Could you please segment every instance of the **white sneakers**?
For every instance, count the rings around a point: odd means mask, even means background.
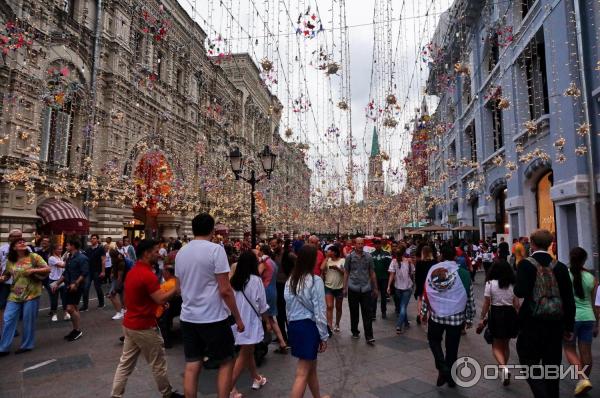
[[[254,390],[258,390],[267,383],[268,379],[263,376],[261,374],[260,379],[257,379],[253,380],[253,383],[251,388]]]
[[[124,315],[123,316],[123,312],[118,312],[111,318],[114,320],[119,320],[123,319]]]
[[[51,318],[52,323],[53,322],[57,322],[58,320],[58,318],[56,314],[53,314]]]
[[[70,314],[66,312],[63,319],[65,320],[63,321],[67,321],[71,320],[71,318]]]

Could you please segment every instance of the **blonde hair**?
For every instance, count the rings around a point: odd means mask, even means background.
[[[426,245],[422,247],[421,252],[421,259],[424,260],[433,260],[433,253],[431,247],[427,245]]]

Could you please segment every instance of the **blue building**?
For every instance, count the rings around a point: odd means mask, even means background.
[[[596,252],[597,223],[592,221],[595,214],[599,149],[597,134],[600,130],[600,49],[600,3],[592,0],[531,0],[491,1],[456,0],[450,9],[442,16],[435,35],[423,53],[431,62],[426,94],[438,96],[439,104],[432,118],[428,143],[430,150],[428,195],[433,222],[450,226],[469,225],[479,227],[482,237],[505,233],[510,239],[528,235],[537,228],[547,228],[556,233],[558,257],[566,262],[570,248],[580,245],[590,253]]]

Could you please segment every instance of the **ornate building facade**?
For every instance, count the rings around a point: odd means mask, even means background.
[[[191,235],[190,219],[200,210],[215,210],[220,221],[240,230],[246,230],[251,221],[241,213],[227,212],[228,201],[214,204],[232,192],[244,192],[246,188],[232,179],[227,155],[233,146],[238,146],[251,162],[265,145],[282,151],[271,184],[264,183],[271,205],[285,194],[286,184],[298,187],[304,194],[310,191],[310,172],[299,149],[284,142],[278,135],[282,105],[261,82],[258,68],[247,54],[234,55],[222,60],[208,58],[205,47],[206,33],[181,7],[176,0],[125,1],[63,0],[32,1],[0,0],[0,25],[12,36],[26,38],[21,44],[7,48],[0,62],[0,241],[12,228],[21,228],[29,236],[45,222],[39,215],[42,205],[49,201],[65,202],[76,209],[84,209],[90,232],[117,238],[126,231],[142,230],[156,236],[176,236]],[[299,202],[287,205],[299,208],[309,207],[303,195],[285,197]]]

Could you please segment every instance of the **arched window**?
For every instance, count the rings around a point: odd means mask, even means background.
[[[496,221],[496,233],[501,234],[506,233],[506,226],[508,222],[508,219],[505,207],[505,203],[507,196],[507,188],[502,188],[504,189],[499,189],[495,197],[495,207],[496,213],[495,217]]]
[[[71,145],[78,106],[83,90],[82,77],[75,67],[71,64],[66,65],[59,63],[55,63],[48,69],[47,84],[43,97],[46,106],[42,111],[42,124],[40,148],[40,161],[61,167],[66,167],[70,166]]]
[[[536,186],[536,198],[538,222],[538,228],[546,229],[555,234],[556,229],[555,222],[555,211],[554,204],[551,198],[551,189],[553,185],[553,172],[549,171],[541,177]]]

